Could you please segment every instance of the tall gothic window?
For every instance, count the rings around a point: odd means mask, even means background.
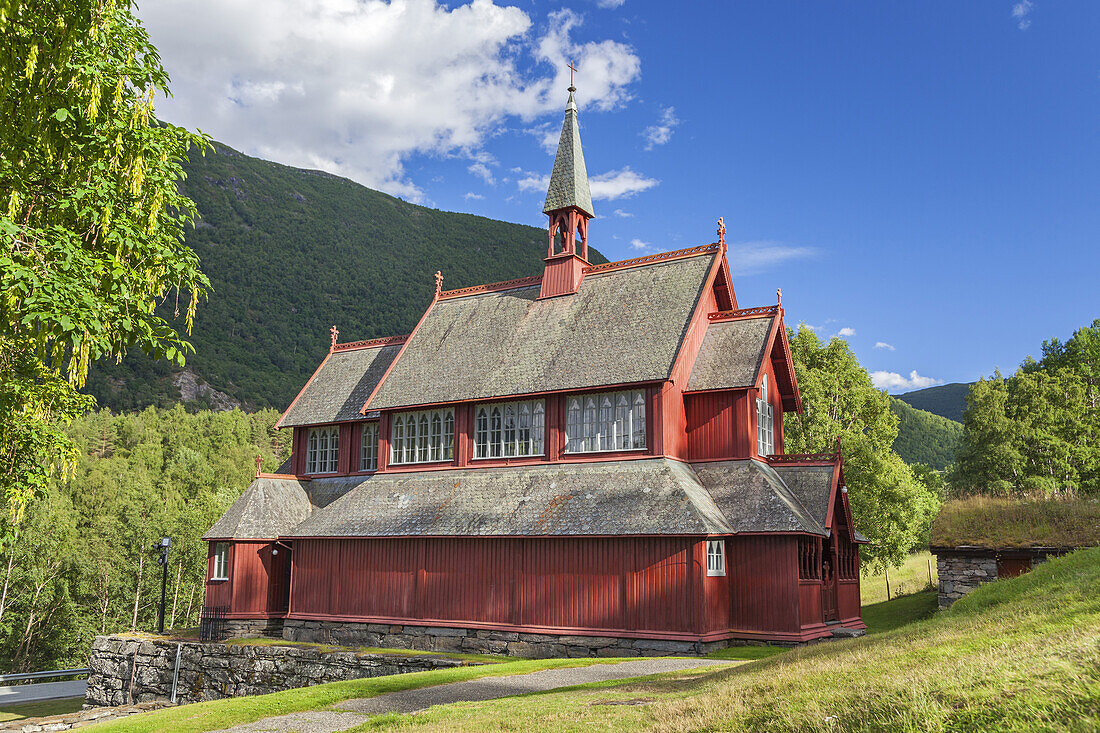
[[[768,399],[768,384],[767,375],[765,375],[762,382],[760,397],[757,402],[758,455],[763,456],[773,455],[774,451],[774,419],[773,408]]]
[[[364,425],[362,430],[361,441],[360,464],[360,471],[376,470],[378,462],[378,423],[372,422]]]
[[[566,430],[566,453],[575,453],[645,449],[646,443],[645,390],[630,390],[626,391],[573,396],[567,399]]]
[[[725,549],[725,542],[722,540],[707,540],[707,576],[726,576]]]
[[[323,473],[336,473],[338,464],[339,432],[338,427],[327,427],[325,428],[314,428],[309,431],[307,440],[306,469],[306,474]]]
[[[405,464],[453,460],[454,426],[454,414],[452,409],[439,409],[394,414],[391,426],[391,464]]]
[[[538,456],[544,455],[545,429],[545,402],[541,400],[476,405],[475,412],[474,437],[474,458],[482,458]]]

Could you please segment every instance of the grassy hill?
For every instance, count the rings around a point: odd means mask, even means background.
[[[937,470],[944,470],[954,459],[954,455],[962,434],[962,424],[936,414],[915,408],[895,396],[891,401],[891,408],[899,419],[899,431],[893,446],[894,450],[908,463],[921,463]]]
[[[328,349],[330,325],[337,324],[342,342],[410,332],[433,295],[435,270],[442,270],[449,289],[541,273],[547,237],[543,229],[414,205],[339,177],[251,158],[218,143],[212,150],[185,165],[184,192],[195,201],[201,217],[187,238],[214,286],[208,302],[200,304],[191,340],[198,352],[189,358],[182,385],[202,405],[285,408]],[[179,399],[181,377],[172,367],[137,354],[118,364],[95,364],[87,388],[103,404],[117,410],[171,404]],[[594,262],[607,261],[593,250]],[[166,303],[168,315],[175,303]]]
[[[961,423],[963,419],[963,413],[966,407],[966,397],[971,385],[967,383],[952,383],[905,393],[895,397],[915,408]]]

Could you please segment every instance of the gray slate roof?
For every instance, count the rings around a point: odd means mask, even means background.
[[[769,334],[777,316],[768,316],[727,321],[710,322],[688,381],[687,391],[742,388],[753,386],[762,364]]]
[[[695,472],[727,519],[734,532],[806,532],[825,535],[824,518],[819,522],[790,489],[774,468],[756,459],[692,464]],[[827,504],[829,486],[825,486],[824,500]]]
[[[571,87],[568,99],[564,121],[544,207],[544,213],[572,206],[577,206],[590,216],[595,216],[581,143],[576,103]]]
[[[316,512],[288,535],[302,537],[325,536],[511,536],[675,534],[729,533],[731,529],[688,465],[663,458],[656,459],[594,463],[381,474],[358,479],[359,484],[324,510]]]
[[[286,427],[361,419],[359,412],[366,400],[396,356],[402,346],[400,344],[333,352],[307,384],[300,396],[283,417],[279,426]]]
[[[706,252],[699,255],[586,275],[576,295],[539,300],[539,286],[444,299],[434,304],[408,342],[404,352],[369,403],[372,410],[390,408],[667,379],[717,252]]]
[[[809,466],[793,464],[776,466],[774,469],[789,488],[791,492],[810,513],[813,518],[823,527],[826,525],[834,468],[830,466]],[[857,530],[853,530],[855,540],[866,543],[869,539]]]
[[[205,535],[203,539],[273,539],[290,532],[311,514],[313,507],[301,482],[293,479],[276,479],[261,477],[254,480],[246,490]]]

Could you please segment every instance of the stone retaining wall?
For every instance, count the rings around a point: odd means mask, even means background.
[[[941,609],[949,607],[952,603],[975,589],[980,585],[997,579],[997,561],[994,554],[984,555],[939,553],[937,557],[938,587],[938,604]]]
[[[741,642],[735,640],[706,643],[687,641],[525,633],[459,628],[346,622],[312,621],[289,619],[284,622],[283,638],[293,641],[444,652],[495,654],[529,658],[655,656],[703,654]]]
[[[170,699],[178,647],[180,659],[176,701],[181,704],[236,696],[265,694],[293,688],[336,681],[463,666],[469,662],[434,656],[413,656],[357,653],[353,651],[325,651],[312,647],[210,643],[111,636],[98,636],[92,646],[86,704],[98,706],[114,706]]]

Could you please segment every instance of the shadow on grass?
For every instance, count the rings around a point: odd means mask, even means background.
[[[888,601],[862,606],[862,618],[867,627],[867,635],[873,635],[887,632],[931,617],[937,609],[937,594],[935,590],[925,590],[920,592],[895,598]]]

